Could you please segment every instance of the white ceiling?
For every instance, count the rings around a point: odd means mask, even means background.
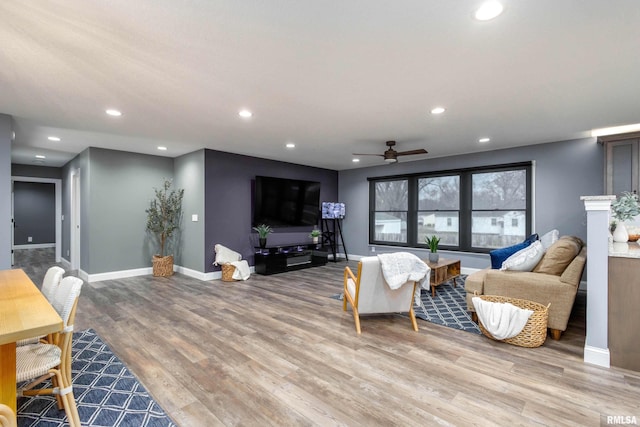
[[[363,157],[359,164],[352,163],[352,152],[383,153],[387,139],[396,139],[398,152],[426,147],[430,154],[400,158],[404,161],[584,137],[593,128],[640,122],[640,0],[502,0],[506,11],[493,21],[482,22],[472,19],[480,0],[351,0],[300,1],[292,0],[220,0],[216,1],[136,0],[93,1],[79,0],[0,1],[0,112],[14,116],[16,137],[12,149],[12,161],[32,165],[35,154],[46,154],[45,166],[60,166],[89,146],[175,157],[202,148],[207,148],[339,170],[384,163],[381,157]],[[122,109],[124,116],[112,119],[103,112],[107,107]],[[237,116],[242,107],[255,113],[249,121]],[[440,104],[448,110],[437,117],[428,112]],[[46,140],[51,134],[63,138],[59,143]],[[489,136],[492,142],[479,145],[477,139]],[[287,141],[297,144],[294,150],[284,148]],[[157,151],[158,144],[168,146],[166,153]]]

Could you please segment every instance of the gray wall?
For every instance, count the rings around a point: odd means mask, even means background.
[[[9,269],[11,266],[11,248],[12,244],[11,239],[11,181],[11,150],[12,128],[12,120],[11,116],[4,114],[0,114],[0,200],[6,201],[0,204],[0,269]]]
[[[205,271],[210,272],[220,268],[211,266],[215,258],[214,245],[219,243],[241,253],[248,262],[253,265],[254,246],[257,246],[257,236],[251,229],[252,215],[253,186],[256,175],[315,181],[321,182],[320,201],[337,201],[338,172],[326,169],[317,168],[205,149],[205,203],[204,210],[206,218],[205,227]],[[309,233],[313,226],[276,229],[268,238],[268,245],[304,243],[310,243]]]
[[[204,272],[204,258],[205,246],[204,241],[205,217],[204,213],[205,195],[204,184],[205,154],[203,149],[192,153],[184,155],[174,159],[174,187],[184,189],[182,226],[175,238],[178,238],[178,248],[174,262],[180,266],[201,272]],[[198,222],[192,221],[192,215],[198,215]]]
[[[12,164],[11,167],[12,172],[12,176],[25,177],[47,178],[56,179],[62,179],[62,168],[52,167],[38,166],[18,164]]]
[[[53,183],[25,182],[15,181],[13,189],[14,193],[14,219],[15,223],[14,234],[14,245],[41,244],[55,244],[55,186]],[[32,241],[28,242],[28,237],[32,237]]]
[[[146,221],[145,209],[154,195],[153,188],[162,186],[163,178],[173,178],[173,159],[162,157],[96,148],[89,148],[82,153],[65,166],[63,172],[63,213],[66,219],[70,219],[70,183],[72,170],[79,167],[81,172],[81,269],[90,274],[139,268],[151,266],[151,256],[159,250],[155,242],[145,231]],[[63,255],[66,256],[69,245],[69,221],[65,221],[63,229]]]
[[[339,189],[340,201],[347,203],[347,214],[342,226],[348,253],[356,255],[368,255],[370,248],[368,244],[369,204],[369,184],[366,178],[409,173],[414,173],[530,161],[535,161],[535,205],[534,232],[543,233],[557,227],[561,235],[575,235],[586,240],[586,214],[579,196],[603,194],[603,147],[592,138],[522,147],[410,162],[344,171],[339,171]],[[488,254],[478,254],[451,252],[452,256],[462,259],[462,267],[481,268],[488,266],[489,258]],[[390,252],[398,249],[394,247],[376,246],[377,252]],[[426,257],[426,251],[410,249],[418,256]],[[443,250],[443,256],[447,256],[447,252]]]

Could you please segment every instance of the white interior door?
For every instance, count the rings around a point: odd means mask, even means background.
[[[70,261],[72,270],[76,270],[80,269],[80,244],[81,240],[80,238],[81,234],[80,211],[80,169],[72,173],[71,184],[71,218],[70,231],[71,235],[70,242]]]

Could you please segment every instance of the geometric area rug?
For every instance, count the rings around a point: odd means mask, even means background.
[[[481,334],[477,324],[473,322],[466,309],[467,305],[464,284],[467,275],[461,275],[460,278],[451,280],[436,287],[436,292],[435,297],[431,298],[431,291],[423,289],[421,293],[421,304],[413,306],[416,317],[441,325],[474,333]],[[453,287],[453,280],[457,280],[457,286]]]
[[[153,399],[137,379],[93,330],[89,329],[81,332],[75,332],[73,336],[72,384],[79,415],[82,426],[105,427],[175,427],[174,423],[160,406]],[[55,397],[45,396],[18,398],[18,426],[57,427],[68,426],[65,411],[57,409]],[[49,387],[50,383],[46,381],[42,387]]]

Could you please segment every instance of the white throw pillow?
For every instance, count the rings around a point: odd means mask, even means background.
[[[500,270],[523,271],[532,271],[534,268],[542,258],[545,252],[543,245],[540,241],[536,241],[529,246],[515,253],[506,259],[503,263]]]
[[[555,229],[548,232],[541,237],[540,240],[545,251],[554,243],[559,239],[559,230]]]

